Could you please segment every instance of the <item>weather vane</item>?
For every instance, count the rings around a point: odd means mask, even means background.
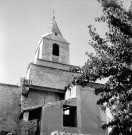
[[[53,18],[55,18],[54,12],[54,8],[53,11]]]

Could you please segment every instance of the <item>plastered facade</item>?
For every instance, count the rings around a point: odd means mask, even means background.
[[[40,133],[41,135],[48,134],[55,135],[59,135],[60,133],[64,135],[68,134],[72,135],[76,134],[87,135],[107,135],[107,131],[102,129],[101,127],[101,123],[100,121],[105,119],[105,115],[106,114],[102,115],[103,112],[100,112],[100,108],[98,107],[96,103],[99,97],[94,94],[94,88],[88,87],[83,88],[79,86],[78,86],[74,89],[76,89],[76,97],[72,98],[70,97],[69,99],[56,102],[42,106],[41,125],[40,123],[41,127]],[[68,127],[64,125],[64,110],[63,106],[75,107],[77,108],[76,111],[77,112],[76,119],[77,125],[73,127],[70,126]],[[72,121],[70,122],[70,118],[69,121],[70,124]]]

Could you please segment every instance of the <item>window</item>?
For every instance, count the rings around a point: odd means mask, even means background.
[[[53,47],[52,54],[56,56],[59,56],[59,45],[55,43],[54,45],[53,43]]]
[[[30,110],[29,113],[29,120],[37,119],[40,120],[41,114],[41,108],[37,108],[37,109]]]
[[[57,33],[54,34],[57,36]]]
[[[77,127],[77,111],[75,106],[71,106],[65,105],[63,107],[63,126],[68,127]]]
[[[41,121],[40,123],[41,119],[41,115],[42,107],[38,108],[37,108],[29,111],[29,121],[35,120],[37,122],[36,125],[33,126],[36,127],[36,132],[35,130],[36,134],[36,135],[40,135],[40,125]],[[32,132],[30,131],[32,129],[29,129],[28,132]],[[32,134],[33,134],[34,133],[32,133]]]

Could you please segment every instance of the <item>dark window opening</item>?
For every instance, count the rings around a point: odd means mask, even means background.
[[[59,93],[59,100],[64,100],[65,96],[65,94],[63,93]]]
[[[37,130],[35,131],[35,135],[39,135],[40,133],[40,126],[41,112],[42,108],[36,108],[38,109],[30,110],[29,113],[29,121],[34,120],[36,119],[37,121]]]
[[[57,33],[54,34],[57,35]]]
[[[63,126],[66,127],[77,127],[77,111],[76,107],[72,106],[64,105],[63,108]]]
[[[52,54],[56,56],[59,56],[59,45],[55,43],[54,45],[53,43],[53,49]]]
[[[41,108],[36,108],[38,109],[30,110],[29,113],[29,120],[38,119],[40,119],[41,113]]]

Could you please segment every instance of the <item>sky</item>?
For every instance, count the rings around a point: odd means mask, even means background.
[[[56,21],[63,36],[70,44],[70,64],[73,65],[81,66],[87,61],[87,57],[85,52],[93,52],[93,48],[87,44],[90,38],[87,26],[91,24],[97,27],[97,31],[101,34],[103,34],[106,28],[104,24],[102,24],[95,22],[95,17],[99,17],[102,13],[100,5],[96,0],[0,0],[0,83],[18,84],[21,77],[25,77],[28,65],[30,62],[34,62],[35,56],[35,52],[37,48],[40,37],[48,31],[48,27],[52,19],[53,15],[53,8],[55,11],[55,15]],[[126,7],[130,6],[130,0],[123,0]]]

